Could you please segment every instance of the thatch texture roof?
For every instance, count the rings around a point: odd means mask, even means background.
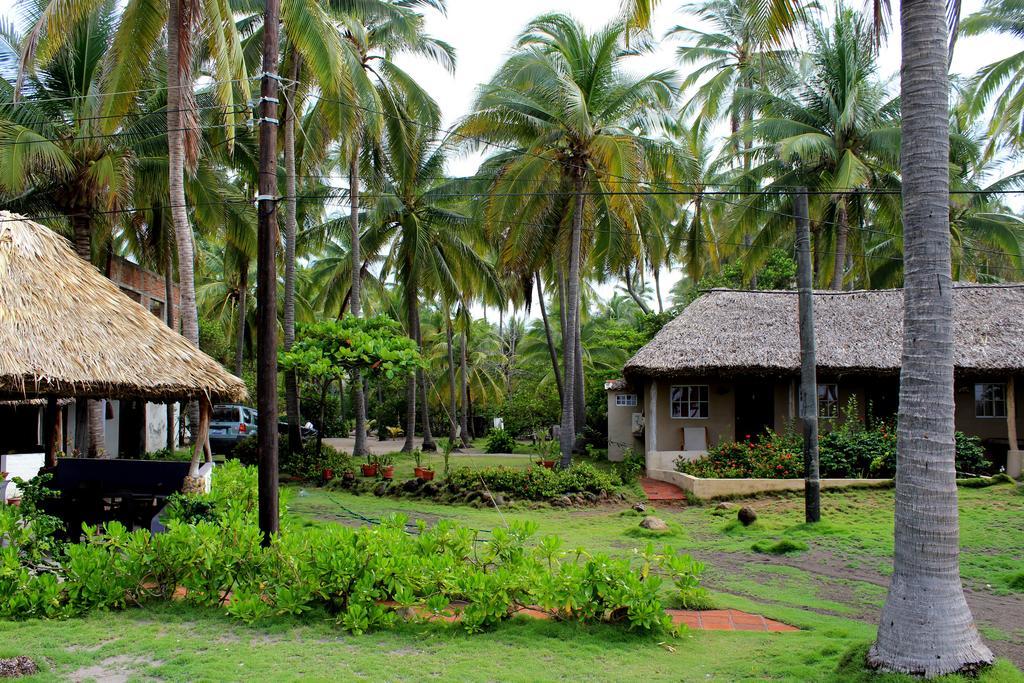
[[[15,214],[0,211],[0,394],[7,398],[47,395],[163,400],[192,398],[205,394],[214,401],[241,400],[246,396],[245,384],[125,294],[93,266],[78,258],[67,241],[51,230]]]
[[[799,372],[798,294],[794,291],[757,291],[713,290],[698,298],[666,326],[625,365],[626,376],[672,376],[753,373],[769,374]],[[899,371],[902,348],[903,295],[901,289],[845,292],[815,292],[814,307],[818,369],[839,372],[853,371],[886,374]],[[958,371],[998,372],[1024,369],[1024,287],[974,284],[954,287],[955,364]]]

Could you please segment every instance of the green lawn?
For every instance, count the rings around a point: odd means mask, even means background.
[[[667,541],[707,562],[706,582],[716,605],[753,611],[803,628],[800,633],[687,632],[678,639],[632,634],[613,627],[582,627],[517,619],[491,632],[470,636],[448,625],[408,625],[397,631],[351,636],[333,624],[326,615],[310,615],[301,620],[278,620],[254,629],[212,611],[178,605],[161,605],[59,622],[0,623],[0,657],[26,653],[47,667],[39,679],[222,680],[342,680],[365,677],[377,680],[649,680],[720,681],[753,680],[888,681],[900,678],[866,676],[855,664],[840,668],[844,655],[857,662],[873,636],[891,555],[892,490],[825,493],[822,504],[824,523],[812,529],[801,524],[803,502],[795,496],[744,501],[757,509],[760,521],[746,530],[733,523],[734,512],[702,506],[656,510],[673,528]],[[524,509],[500,511],[292,487],[289,513],[310,524],[356,523],[397,512],[423,519],[453,518],[479,529],[496,528],[512,517],[537,521],[540,534],[559,533],[569,547],[626,554],[647,541],[635,531],[639,518],[626,504],[576,510]],[[997,653],[1020,661],[1024,636],[1024,595],[1004,581],[1024,555],[1024,534],[1020,534],[1024,498],[1007,484],[987,489],[961,489],[962,569],[983,635]],[[752,552],[753,542],[785,538],[803,541],[810,550],[781,556]],[[981,679],[990,683],[1024,680],[1011,662],[1004,659]]]

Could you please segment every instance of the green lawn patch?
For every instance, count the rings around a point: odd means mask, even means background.
[[[788,539],[783,539],[773,542],[764,540],[754,543],[751,547],[753,551],[764,554],[783,555],[791,553],[807,551],[809,547],[805,542]]]

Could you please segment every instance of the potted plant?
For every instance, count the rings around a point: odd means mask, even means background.
[[[376,462],[380,476],[386,480],[392,480],[394,475],[393,456],[390,454],[385,454],[376,457]]]
[[[548,469],[553,469],[556,461],[556,455],[558,448],[558,443],[553,440],[543,439],[537,445],[539,459],[536,463]]]
[[[424,455],[420,448],[413,451],[413,456],[415,463],[414,476],[422,481],[431,481],[434,477],[434,471],[429,466],[429,459],[426,460],[427,467],[423,467],[424,461]]]
[[[325,467],[322,471],[322,478],[325,483],[330,481],[334,479],[334,470],[330,467]]]
[[[367,462],[361,465],[361,472],[363,477],[376,477],[378,473],[378,461],[371,453],[366,454]]]
[[[342,479],[349,482],[354,481],[355,477],[355,473],[351,468],[346,468],[342,474]]]

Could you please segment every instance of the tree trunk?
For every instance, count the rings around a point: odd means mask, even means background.
[[[803,450],[805,469],[805,522],[820,522],[820,495],[816,366],[816,350],[813,307],[813,286],[810,251],[809,213],[806,189],[798,188],[794,198],[794,211],[796,218],[796,240],[798,263],[798,285],[799,289],[798,312],[801,359],[800,414],[803,425]]]
[[[247,304],[249,264],[247,258],[240,256],[239,273],[239,291],[237,301],[237,312],[235,350],[235,358],[234,363],[236,376],[242,378],[244,367],[244,358]]]
[[[460,335],[460,388],[461,398],[460,423],[461,433],[460,435],[463,446],[470,446],[469,417],[468,419],[469,407],[468,376],[467,351],[467,333],[464,329]]]
[[[165,303],[166,324],[173,330],[174,326],[173,282],[172,265],[172,260],[169,253],[165,257],[164,267]],[[167,402],[166,407],[166,447],[169,452],[173,452],[176,448],[175,413],[175,402]]]
[[[87,429],[83,433],[89,440],[79,446],[84,454],[91,458],[99,457],[105,453],[105,414],[103,401],[89,400],[86,409],[83,411],[87,421]],[[72,215],[72,220],[75,250],[78,256],[87,262],[91,263],[91,246],[92,224],[91,218],[87,213]]]
[[[350,306],[353,317],[361,317],[361,284],[362,272],[359,218],[359,144],[357,138],[350,162],[349,177],[350,196],[351,264]],[[366,454],[366,410],[363,381],[355,381],[355,440],[353,456],[360,457]]]
[[[285,350],[290,350],[295,339],[296,238],[297,234],[297,204],[295,142],[295,124],[297,116],[295,104],[301,57],[297,54],[292,55],[290,94],[284,124],[284,155],[286,194],[285,207],[285,236],[283,326],[283,344]],[[302,450],[300,426],[300,412],[297,377],[293,369],[284,372],[289,450],[294,453]]]
[[[652,312],[650,308],[638,294],[635,290],[631,270],[626,267],[624,280],[625,282],[627,292],[644,314],[648,315]]]
[[[422,368],[417,371],[417,378],[422,394],[422,424],[423,438],[421,450],[425,452],[431,452],[436,451],[436,445],[433,438],[431,426],[431,420],[429,406],[429,395],[426,374]],[[416,308],[415,312],[416,322],[415,328],[416,332],[416,342],[421,354],[423,353],[423,346],[418,297],[416,297],[415,302]]]
[[[653,270],[653,277],[655,285],[656,298],[658,307],[658,312],[663,314],[664,308],[660,285],[660,269],[656,266]]]
[[[581,316],[578,311],[576,317],[575,342],[575,370],[574,379],[575,383],[574,404],[574,414],[576,435],[582,435],[586,422],[585,401],[585,380],[583,364],[583,352],[581,338]],[[582,448],[581,443],[576,443],[577,450]]]
[[[279,531],[278,451],[277,326],[277,290],[276,249],[278,241],[277,198],[278,193],[276,144],[277,140],[277,79],[264,75],[261,84],[261,120],[259,134],[259,184],[257,262],[257,390],[258,426],[257,435],[259,506],[258,516],[264,544],[268,546]],[[279,0],[266,0],[264,13],[263,60],[263,74],[276,73],[279,61]]]
[[[450,310],[446,308],[446,331],[449,390],[449,409],[448,413],[449,431],[448,435],[449,443],[454,447],[458,434],[458,427],[456,419],[457,413],[456,382],[456,378],[452,323],[450,317]]]
[[[412,373],[407,380],[406,397],[406,428],[405,441],[402,448],[403,453],[411,451],[415,448],[414,438],[416,423],[416,398],[418,382],[418,373]],[[406,303],[409,329],[408,330],[409,335],[414,341],[418,339],[416,323],[417,296],[415,283],[409,282],[406,286]]]
[[[846,263],[847,240],[849,227],[848,224],[848,213],[845,199],[840,199],[837,205],[837,234],[833,277],[831,285],[832,290],[842,290]]]
[[[181,334],[198,348],[199,334],[194,274],[194,240],[188,217],[184,186],[187,124],[191,123],[195,112],[186,111],[186,105],[195,106],[191,90],[191,9],[183,6],[182,0],[170,0],[167,24],[168,43],[167,94],[167,108],[169,199],[177,253],[179,274]],[[191,400],[188,405],[193,431],[197,428],[199,416],[197,402]]]
[[[563,389],[562,380],[559,368],[556,348],[553,341],[553,337],[547,313],[542,287],[542,279],[539,271],[535,273],[536,286],[540,309],[546,337],[554,377],[560,401],[563,395]]]
[[[902,119],[901,156],[905,265],[903,343],[897,443],[894,562],[889,591],[882,610],[877,638],[868,655],[868,662],[878,669],[929,676],[968,671],[993,662],[993,654],[982,642],[963,592],[959,569],[959,528],[954,456],[954,353],[950,240],[948,217],[949,140],[948,119],[947,32],[944,0],[905,0],[901,5],[902,49]]]
[[[571,464],[573,447],[575,443],[576,423],[574,408],[576,393],[576,329],[579,310],[580,259],[584,203],[585,178],[583,169],[577,169],[575,181],[575,205],[573,213],[571,242],[569,255],[565,319],[566,323],[562,334],[565,390],[562,400],[562,411],[560,432],[561,468],[568,468]]]

